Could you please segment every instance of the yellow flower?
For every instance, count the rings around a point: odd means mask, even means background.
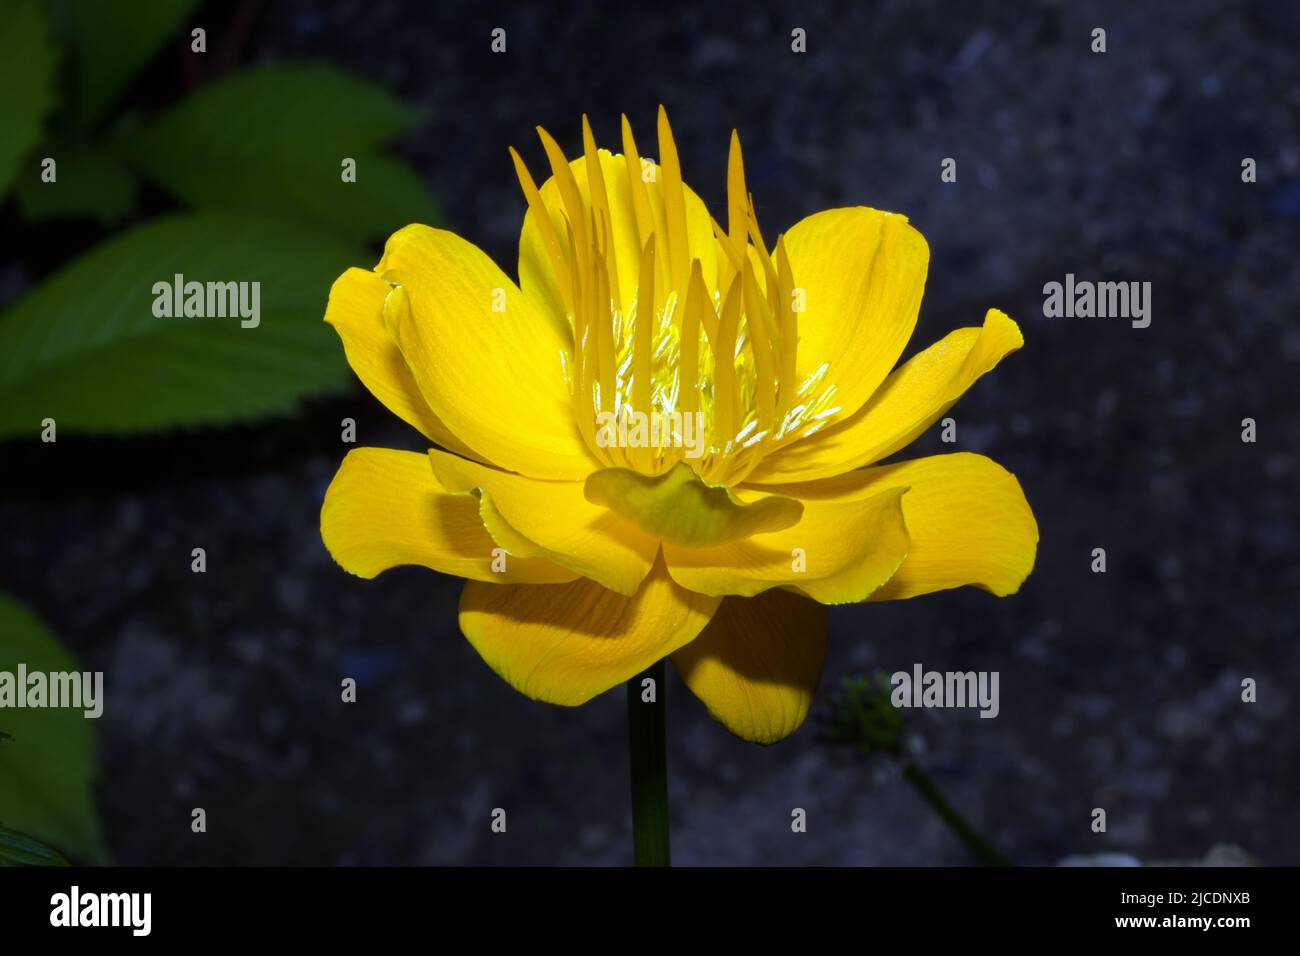
[[[725,228],[684,183],[667,117],[658,116],[659,164],[642,158],[624,117],[621,155],[598,149],[584,117],[584,156],[569,163],[552,137],[538,129],[554,175],[539,189],[516,152],[511,151],[528,206],[520,238],[518,286],[477,247],[449,232],[413,224],[392,235],[375,270],[349,269],[332,287],[326,319],[340,334],[351,368],[382,403],[439,447],[425,455],[372,447],[350,451],[328,490],[320,517],[323,541],[340,566],[367,579],[395,565],[419,565],[468,579],[460,603],[460,628],[485,661],[520,693],[555,704],[580,705],[668,656],[714,717],[744,739],[770,744],[791,734],[805,719],[823,667],[826,604],[905,598],[969,584],[1002,596],[1016,591],[1032,568],[1039,534],[1015,476],[984,456],[959,452],[873,467],[917,438],[975,381],[1023,342],[1009,317],[990,309],[981,328],[960,328],[895,369],[916,322],[928,264],[928,245],[905,217],[858,206],[810,215],[768,246],[755,216],[736,135],[730,141]]]

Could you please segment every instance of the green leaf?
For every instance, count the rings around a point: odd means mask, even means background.
[[[69,866],[70,862],[56,850],[21,834],[0,826],[0,866],[39,866],[56,867]]]
[[[0,33],[0,198],[5,194],[19,171],[19,164],[40,140],[46,116],[54,104],[57,55],[45,12],[36,0],[15,0],[5,5]]]
[[[139,169],[179,199],[201,209],[244,210],[282,214],[358,239],[381,238],[412,222],[433,223],[441,216],[419,177],[402,164],[382,155],[381,147],[414,124],[415,113],[380,88],[328,67],[298,65],[264,67],[240,72],[199,91],[127,138],[125,149]],[[356,182],[343,182],[344,159],[356,162]]]
[[[91,149],[80,152],[70,152],[55,148],[52,153],[58,157],[56,182],[47,183],[34,176],[20,182],[15,196],[19,211],[27,222],[36,223],[54,220],[92,219],[103,225],[112,225],[134,211],[136,199],[136,181],[128,168],[103,150]]]
[[[59,432],[127,432],[248,420],[294,409],[297,399],[342,388],[351,380],[336,335],[322,321],[330,285],[346,268],[371,258],[354,247],[281,220],[209,214],[172,217],[143,225],[105,243],[61,270],[0,316],[0,437],[39,434],[43,418],[55,418]],[[246,329],[239,317],[169,318],[155,315],[157,282],[170,287],[177,273],[187,282],[238,283],[258,283],[260,322]]]
[[[85,717],[83,710],[60,708],[0,709],[4,731],[10,739],[0,740],[0,825],[58,849],[61,853],[89,862],[104,863],[108,859],[94,802],[92,781],[96,771],[94,721]],[[32,613],[16,601],[0,593],[0,670],[15,674],[19,663],[25,664],[28,672],[81,672],[81,666]]]
[[[58,11],[61,34],[66,36],[72,49],[78,119],[83,129],[92,127],[138,74],[154,59],[166,42],[188,18],[199,0],[50,0],[52,7]]]

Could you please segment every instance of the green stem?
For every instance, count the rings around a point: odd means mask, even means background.
[[[669,835],[666,750],[666,691],[664,662],[661,660],[627,683],[627,699],[631,793],[635,862],[639,866],[667,866],[671,865]],[[642,702],[642,682],[647,678],[654,679],[655,702]]]
[[[987,865],[994,866],[1011,866],[1012,864],[976,832],[973,828],[947,801],[929,778],[915,764],[905,763],[902,769],[903,774],[935,811],[977,857]]]

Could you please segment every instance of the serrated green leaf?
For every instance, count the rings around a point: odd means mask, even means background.
[[[99,149],[72,152],[55,148],[54,152],[58,157],[56,181],[47,183],[35,176],[22,180],[17,189],[15,199],[21,215],[29,224],[56,220],[85,219],[95,220],[102,225],[109,225],[119,221],[134,210],[136,199],[136,182],[130,170],[108,153]]]
[[[266,66],[238,73],[201,90],[130,136],[125,147],[136,167],[180,200],[201,209],[244,210],[281,214],[358,239],[379,239],[412,222],[437,222],[438,209],[417,175],[404,165],[384,156],[379,149],[414,123],[415,113],[380,88],[326,66]],[[343,182],[343,163],[347,158],[356,162],[356,182]]]
[[[14,0],[5,6],[0,34],[0,199],[6,194],[19,170],[19,165],[28,153],[40,140],[47,114],[54,104],[57,55],[45,11],[36,0]],[[33,166],[32,176],[38,175],[38,170]]]
[[[70,862],[56,850],[24,835],[0,826],[0,866],[35,866],[58,867],[69,866]]]
[[[170,37],[176,34],[198,4],[198,0],[47,0],[57,14],[60,31],[71,47],[76,96],[76,114],[81,128],[90,128],[100,119],[132,80],[153,60]]]
[[[105,243],[58,272],[0,316],[0,437],[39,435],[43,418],[54,418],[59,432],[129,432],[248,420],[294,409],[298,399],[343,388],[351,380],[335,335],[322,321],[330,284],[346,268],[372,257],[353,246],[287,222],[256,217],[209,214],[172,217],[146,224]],[[259,282],[260,322],[255,328],[242,328],[240,317],[167,318],[154,315],[155,283],[173,283],[176,273],[187,282]]]
[[[96,771],[94,722],[84,716],[83,710],[60,708],[15,708],[0,708],[0,720],[9,739],[0,740],[0,825],[58,849],[61,853],[88,862],[105,862],[108,857],[95,807],[92,782]],[[0,670],[16,675],[18,663],[25,664],[28,672],[80,672],[83,668],[26,607],[0,593]]]

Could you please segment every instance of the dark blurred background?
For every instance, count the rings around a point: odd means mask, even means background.
[[[711,3],[668,5],[321,2],[259,4],[206,3],[193,18],[215,46],[236,35],[242,63],[323,60],[365,76],[425,111],[425,121],[398,145],[444,208],[447,226],[484,247],[513,275],[523,204],[506,151],[513,143],[539,171],[538,122],[574,151],[584,111],[604,144],[616,147],[619,112],[628,113],[648,153],[657,103],[669,108],[687,180],[716,211],[723,208],[727,136],[739,129],[762,224],[772,234],[827,206],[863,204],[906,213],[931,243],[929,283],[911,353],[998,306],[1020,322],[1027,343],[954,408],[960,448],[990,455],[1019,476],[1042,529],[1036,570],[1018,595],[999,601],[975,589],[831,611],[826,679],[808,725],[786,743],[761,749],[732,738],[672,676],[669,733],[674,859],[681,864],[969,864],[973,858],[892,767],[818,742],[816,729],[842,676],[912,667],[1001,672],[1001,714],[993,721],[955,710],[908,714],[909,744],[921,766],[985,836],[1018,864],[1052,864],[1072,855],[1122,853],[1143,861],[1196,859],[1223,843],[1267,864],[1300,864],[1297,740],[1297,372],[1300,296],[1300,6],[1188,0],[1177,4]],[[114,861],[127,864],[622,864],[631,860],[622,690],[571,711],[525,700],[490,672],[456,630],[457,580],[410,568],[362,582],[336,568],[319,543],[318,504],[342,454],[340,418],[356,418],[359,444],[419,448],[417,438],[358,386],[344,397],[312,401],[291,421],[148,438],[11,442],[1,447],[0,580],[107,681],[98,796]],[[1065,277],[1152,282],[1152,326],[1135,330],[1123,319],[1044,318],[1042,286]],[[48,263],[87,241],[77,229],[45,227],[6,245],[5,292],[12,297]],[[178,36],[140,82],[138,96],[166,98],[185,81],[187,41]],[[946,451],[935,427],[908,455]],[[359,681],[358,703],[339,703],[343,676]],[[508,834],[489,832],[492,808],[508,809]],[[190,550],[207,548],[208,573],[190,573]],[[207,810],[208,833],[190,833],[190,809]],[[791,833],[791,808],[808,810],[808,833]],[[490,52],[492,28],[507,30],[508,53]],[[1258,160],[1258,183],[1241,182],[1242,158]],[[1241,442],[1242,418],[1258,420],[1258,443]],[[957,159],[958,183],[939,181],[944,157]],[[1107,809],[1107,833],[1090,831],[1092,807]],[[1094,547],[1107,549],[1108,573],[1090,572]],[[1242,678],[1258,681],[1258,702],[1241,703]],[[1107,53],[1090,52],[1092,28],[1107,30]],[[793,28],[807,30],[807,54],[790,52]]]

